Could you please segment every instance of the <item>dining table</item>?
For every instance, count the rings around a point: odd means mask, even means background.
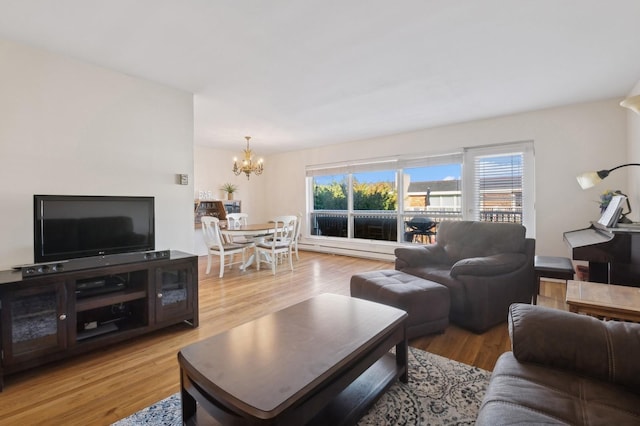
[[[265,237],[273,235],[276,231],[274,222],[265,222],[267,223],[250,224],[231,227],[221,227],[220,231],[223,236],[230,239],[228,241],[233,241],[234,237],[242,236],[247,238],[256,240]],[[243,265],[241,265],[241,269],[244,270],[254,262],[255,258],[255,251],[249,257]]]

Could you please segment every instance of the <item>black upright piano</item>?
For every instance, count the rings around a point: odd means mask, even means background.
[[[604,227],[597,223],[593,223],[589,228],[570,231],[564,233],[564,240],[569,246],[573,260],[589,261],[589,281],[597,282],[640,287],[640,226],[634,225],[627,225],[623,227],[609,228]]]

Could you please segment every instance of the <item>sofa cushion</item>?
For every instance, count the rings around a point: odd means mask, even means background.
[[[465,275],[486,276],[504,274],[516,270],[524,265],[527,260],[526,255],[521,253],[504,253],[490,256],[462,259],[456,262],[451,268],[451,276],[456,277],[459,275]]]
[[[442,246],[450,262],[456,262],[462,259],[489,256],[504,253],[525,253],[525,238],[526,230],[522,225],[513,223],[501,223],[466,221],[444,221],[438,226],[437,245]]]
[[[444,285],[449,289],[450,295],[450,310],[456,312],[463,312],[466,310],[465,301],[465,291],[462,283],[451,276],[449,266],[443,265],[435,265],[429,268],[406,268],[403,271],[409,274]]]
[[[506,352],[498,359],[476,421],[477,426],[488,425],[543,424],[548,425],[554,424],[623,425],[640,424],[640,396],[622,387],[606,382],[576,374],[568,370],[554,369],[535,364],[518,362],[511,352]]]
[[[529,362],[566,370],[624,386],[640,395],[640,324],[616,321],[603,321],[584,315],[579,315],[555,309],[523,304],[513,304],[509,310],[509,330],[512,343],[512,350],[516,358],[521,362]]]
[[[440,266],[445,265],[449,267],[452,263],[448,259],[443,247],[437,244],[430,244],[428,245],[409,245],[395,248],[394,252],[396,256],[395,266],[397,270],[402,270],[406,268],[432,266]]]

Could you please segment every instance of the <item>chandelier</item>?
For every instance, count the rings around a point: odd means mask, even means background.
[[[246,148],[244,151],[244,158],[239,166],[237,158],[234,158],[234,164],[232,169],[235,175],[239,175],[244,172],[249,180],[252,171],[256,176],[262,174],[263,170],[263,160],[259,159],[256,164],[253,160],[253,155],[251,150],[249,147],[250,136],[245,136],[246,142]]]

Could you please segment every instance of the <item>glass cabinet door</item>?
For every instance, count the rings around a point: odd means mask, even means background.
[[[160,322],[182,316],[193,312],[193,268],[189,262],[180,264],[157,268],[156,277],[156,321]]]
[[[66,295],[64,282],[45,285],[40,285],[7,292],[2,300],[2,312],[3,332],[4,361],[6,365],[38,357],[65,349],[67,344],[67,322],[65,305]]]

